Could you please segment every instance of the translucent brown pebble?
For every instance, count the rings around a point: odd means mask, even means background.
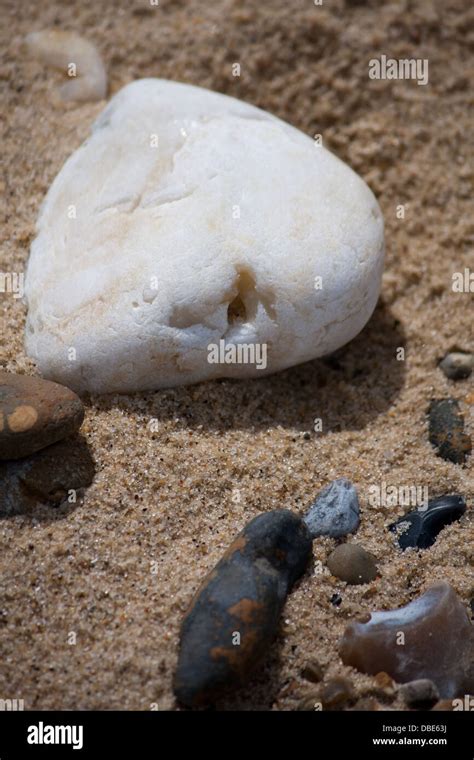
[[[305,523],[296,515],[286,510],[276,510],[261,515],[250,521],[200,587],[182,624],[178,663],[174,681],[174,691],[178,700],[189,707],[211,703],[224,694],[245,682],[266,653],[277,631],[280,615],[288,593],[296,579],[304,572],[311,555],[312,541]]]
[[[337,710],[341,709],[349,703],[355,701],[355,694],[352,683],[346,678],[342,677],[336,677],[327,683],[320,692],[320,699],[325,710]]]
[[[442,581],[433,585],[422,595],[401,609],[374,612],[367,623],[352,622],[346,629],[340,644],[340,654],[343,662],[369,674],[375,674],[383,670],[400,683],[426,678],[431,680],[437,686],[441,697],[452,697],[469,692],[473,684],[472,660],[474,648],[473,628],[467,616],[465,608],[450,585]]]
[[[460,411],[459,404],[455,399],[449,398],[438,400],[432,400],[428,411],[429,419],[429,441],[437,450],[437,454],[444,459],[457,464],[463,464],[472,449],[470,436],[464,432],[464,419]]]
[[[73,391],[61,385],[32,376],[18,375],[0,371],[0,460],[5,460],[22,458],[73,434],[80,428],[84,417],[84,410],[81,400]]]
[[[394,692],[394,685],[395,685],[393,680],[387,673],[382,671],[376,674],[374,679],[377,686],[381,689],[388,692]]]

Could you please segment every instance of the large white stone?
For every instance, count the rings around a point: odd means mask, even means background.
[[[346,165],[297,129],[246,103],[196,87],[158,79],[146,79],[131,83],[114,96],[95,124],[88,140],[67,160],[48,192],[38,222],[38,235],[31,248],[25,291],[29,307],[25,346],[45,376],[83,392],[134,391],[196,382],[207,378],[259,376],[326,354],[352,339],[369,319],[378,298],[383,262],[383,223],[379,207],[369,187]],[[258,344],[253,363],[210,363],[211,345],[220,346],[220,357],[233,358],[221,347]]]

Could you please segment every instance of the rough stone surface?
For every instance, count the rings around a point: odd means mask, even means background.
[[[0,371],[0,460],[17,459],[33,453],[74,433],[80,428],[84,417],[83,405],[75,393],[66,387],[32,376],[12,374]]]
[[[355,585],[368,583],[375,579],[377,575],[377,568],[375,562],[375,558],[362,547],[356,544],[346,543],[339,546],[332,552],[327,561],[327,565],[330,571],[333,575],[349,584]]]
[[[250,521],[200,587],[182,624],[180,638],[179,658],[174,681],[174,690],[178,700],[189,707],[211,703],[227,692],[243,684],[267,651],[275,635],[281,612],[289,590],[294,582],[304,571],[310,558],[312,545],[306,526],[300,518],[287,510],[276,510],[259,516]]]
[[[128,392],[192,383],[212,377],[260,376],[329,353],[353,338],[370,318],[378,297],[384,257],[383,222],[378,204],[366,184],[350,168],[314,140],[279,119],[244,102],[197,87],[158,79],[145,79],[131,83],[116,94],[96,122],[86,143],[69,158],[50,188],[38,221],[38,236],[32,245],[25,290],[29,308],[26,335],[27,353],[36,360],[42,374],[79,390]],[[209,346],[221,346],[266,346],[266,356],[241,358],[216,354],[211,364]],[[76,362],[67,358],[70,347],[76,349]]]
[[[474,643],[473,628],[467,616],[466,611],[453,589],[448,583],[441,581],[433,585],[422,595],[400,609],[373,612],[367,623],[353,622],[346,628],[340,646],[340,654],[344,663],[352,666],[365,673],[373,674],[383,670],[401,684],[423,678],[432,680],[438,688],[441,697],[455,697],[460,694],[470,693],[474,687],[473,657]]]
[[[360,521],[359,514],[359,503],[356,489],[349,480],[342,478],[334,481],[322,490],[305,515],[304,520],[313,538],[318,536],[325,535],[335,538],[344,536],[357,530]]]

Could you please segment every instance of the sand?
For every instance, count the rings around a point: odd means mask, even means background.
[[[358,486],[362,523],[354,539],[379,558],[380,578],[367,586],[346,587],[323,568],[335,542],[327,538],[314,541],[315,561],[288,599],[278,637],[262,668],[245,690],[219,704],[218,708],[293,710],[301,699],[319,690],[299,674],[310,658],[324,667],[324,684],[335,675],[346,675],[355,685],[358,706],[375,707],[371,693],[382,706],[402,709],[401,702],[379,688],[374,679],[341,665],[337,643],[348,621],[367,611],[404,605],[438,579],[449,580],[467,606],[474,593],[472,507],[474,488],[470,469],[438,459],[428,441],[425,411],[431,398],[451,395],[459,400],[469,432],[473,432],[474,389],[471,380],[448,382],[436,364],[450,348],[474,349],[472,294],[452,292],[452,274],[472,265],[472,104],[474,12],[468,1],[384,3],[334,0],[316,8],[310,0],[161,1],[152,9],[145,0],[23,3],[1,0],[3,58],[0,67],[2,131],[0,270],[24,272],[40,202],[66,157],[81,143],[104,103],[54,105],[54,93],[62,75],[26,59],[20,41],[28,32],[53,26],[82,33],[101,50],[109,75],[110,94],[139,76],[160,76],[216,89],[267,109],[311,135],[322,133],[324,142],[367,180],[379,199],[386,221],[387,259],[380,304],[365,330],[333,358],[311,362],[271,377],[245,382],[220,381],[136,396],[89,397],[82,432],[96,465],[95,481],[77,504],[0,521],[0,698],[23,698],[26,709],[176,709],[171,687],[181,618],[194,590],[247,520],[266,510],[284,507],[302,513],[328,481],[345,475]],[[428,487],[430,496],[459,491],[470,507],[460,522],[445,528],[431,550],[399,553],[386,526],[406,508],[369,506],[370,487],[382,484]],[[9,293],[0,293],[0,365],[10,371],[31,373],[36,370],[22,349],[26,307]],[[368,60],[381,56],[429,59],[430,84],[368,79]],[[232,77],[233,62],[241,63],[241,77]],[[323,432],[314,432],[314,418],[323,420]],[[335,593],[343,597],[339,608],[329,602]],[[396,217],[399,205],[405,206],[405,219]],[[396,359],[399,347],[405,348],[405,360]]]

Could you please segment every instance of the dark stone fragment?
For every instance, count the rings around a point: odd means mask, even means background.
[[[312,541],[306,525],[298,516],[286,510],[276,510],[261,515],[250,521],[205,580],[195,596],[182,623],[178,663],[174,681],[174,691],[178,700],[187,706],[198,706],[212,703],[223,694],[242,685],[266,653],[277,631],[280,615],[288,593],[294,583],[303,573],[311,557]]]
[[[397,539],[400,547],[404,550],[410,547],[425,549],[433,545],[439,532],[447,525],[459,519],[466,510],[466,503],[461,495],[447,495],[430,500],[426,509],[418,509],[406,514],[390,525],[389,529],[397,534]]]
[[[437,454],[444,459],[457,464],[463,464],[472,449],[471,439],[464,431],[464,419],[460,411],[458,402],[454,399],[432,400],[428,411],[429,419],[429,441],[437,450]]]

